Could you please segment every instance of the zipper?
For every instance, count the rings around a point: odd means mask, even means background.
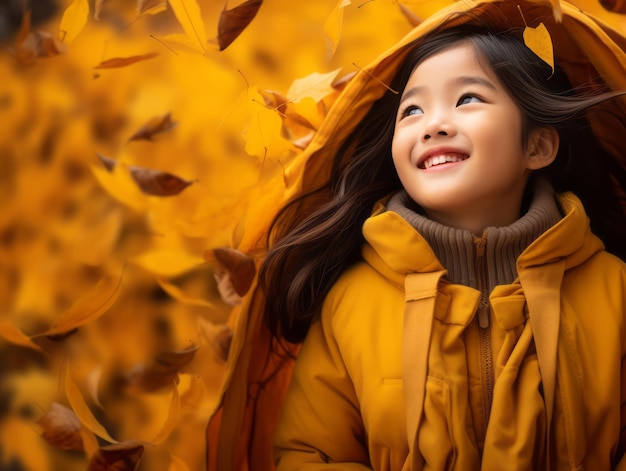
[[[477,314],[479,330],[480,350],[481,375],[483,386],[483,398],[484,420],[485,434],[489,419],[493,398],[493,391],[495,379],[492,346],[490,331],[489,308],[489,288],[487,267],[485,256],[486,238],[481,238],[476,240],[476,265],[478,285],[481,294]]]

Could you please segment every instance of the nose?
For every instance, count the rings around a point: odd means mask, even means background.
[[[424,141],[430,140],[431,138],[439,136],[442,137],[452,137],[456,132],[456,128],[447,117],[441,115],[432,116],[427,122],[423,132],[422,139]]]

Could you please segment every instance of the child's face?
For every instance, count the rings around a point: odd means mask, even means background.
[[[447,225],[467,229],[479,234],[486,226],[501,226],[510,224],[519,218],[522,197],[529,173],[526,156],[522,144],[522,116],[519,108],[492,72],[484,70],[479,63],[472,45],[468,43],[459,43],[426,59],[413,72],[405,88],[397,115],[392,147],[393,160],[402,184],[412,199],[422,207],[430,218]]]

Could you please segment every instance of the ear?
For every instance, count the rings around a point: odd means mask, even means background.
[[[555,160],[559,146],[559,135],[555,128],[551,127],[542,127],[531,130],[528,140],[526,151],[526,165],[529,170],[538,170],[548,166]]]

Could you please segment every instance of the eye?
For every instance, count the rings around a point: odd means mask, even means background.
[[[419,107],[414,105],[407,105],[403,110],[400,116],[402,118],[410,116],[415,115],[423,114],[423,110]]]
[[[457,103],[457,106],[459,106],[471,103],[479,103],[483,101],[481,98],[475,95],[470,94],[466,94],[462,96],[461,97]]]

